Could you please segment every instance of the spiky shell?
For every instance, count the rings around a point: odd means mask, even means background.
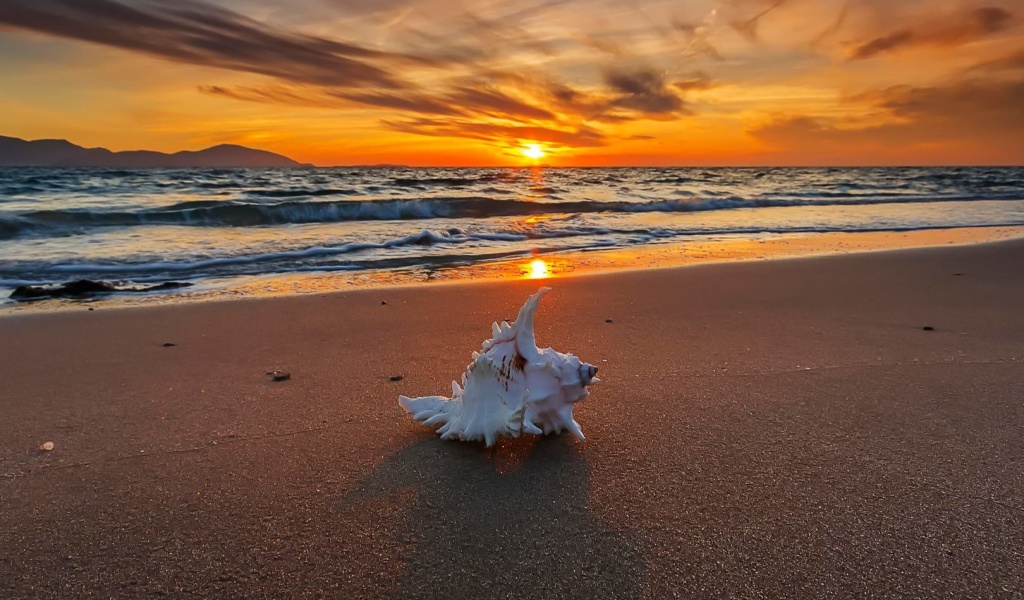
[[[452,381],[452,397],[432,396],[416,398],[399,397],[399,404],[418,421],[428,426],[440,426],[437,432],[444,440],[482,441],[489,447],[500,437],[519,437],[522,433],[545,434],[568,431],[581,440],[585,439],[580,427],[573,417],[573,406],[588,396],[587,385],[598,381],[595,377],[598,368],[582,362],[572,354],[562,354],[550,348],[539,350],[536,345],[533,328],[534,315],[541,298],[551,288],[543,288],[527,299],[513,325],[506,322],[492,324],[492,338],[485,341],[462,377],[462,385]]]

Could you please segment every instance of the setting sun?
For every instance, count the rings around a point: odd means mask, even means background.
[[[546,154],[539,144],[527,144],[519,150],[523,155],[529,158],[536,160],[545,156]]]

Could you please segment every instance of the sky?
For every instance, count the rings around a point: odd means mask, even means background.
[[[313,164],[521,165],[539,162],[556,166],[683,165],[893,165],[1024,164],[1024,0],[266,0],[1,0],[0,5],[0,134],[28,139],[63,138],[84,146],[175,151],[232,143],[273,151]]]

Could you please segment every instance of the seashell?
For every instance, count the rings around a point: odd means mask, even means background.
[[[581,441],[585,439],[579,424],[573,418],[573,405],[589,396],[588,385],[599,382],[596,377],[597,367],[583,362],[574,355],[560,353],[550,348],[538,349],[534,334],[534,316],[540,300],[551,288],[542,288],[535,294],[530,296],[511,325],[506,321],[492,324],[492,338],[483,342],[480,352],[472,352],[472,360],[462,378],[462,384],[452,381],[452,397],[432,396],[413,398],[399,395],[399,404],[417,421],[432,427],[438,426],[437,432],[443,440],[482,441],[490,448],[499,437],[517,438],[522,434],[548,434],[568,431]]]

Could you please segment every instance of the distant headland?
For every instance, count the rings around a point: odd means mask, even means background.
[[[298,162],[282,155],[237,145],[224,144],[197,151],[185,151],[170,153],[143,150],[115,152],[104,148],[86,148],[61,139],[50,139],[30,141],[11,137],[0,136],[0,166],[73,167],[142,168],[252,168],[313,166]]]

